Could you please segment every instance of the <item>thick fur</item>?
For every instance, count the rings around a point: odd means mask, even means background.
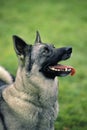
[[[51,73],[53,73],[46,70],[48,69],[44,70],[44,66],[46,66],[50,63],[52,64],[65,59],[69,58],[68,54],[68,52],[66,57],[66,48],[58,49],[56,49],[52,46],[48,44],[42,44],[40,36],[38,32],[37,33],[36,39],[35,41],[35,45],[28,45],[21,39],[16,36],[13,37],[14,41],[14,48],[18,57],[19,61],[19,66],[18,68],[16,77],[15,82],[12,83],[11,77],[9,77],[9,75],[6,71],[7,76],[5,78],[2,72],[1,70],[0,78],[3,75],[4,80],[7,83],[12,84],[6,86],[2,89],[0,89],[0,130],[54,130],[54,123],[57,117],[59,109],[58,108],[58,100],[57,102],[58,96],[58,83],[57,78],[55,73],[51,74]]]
[[[8,84],[11,84],[13,81],[13,79],[11,75],[6,69],[1,66],[0,67],[0,78],[1,82]]]

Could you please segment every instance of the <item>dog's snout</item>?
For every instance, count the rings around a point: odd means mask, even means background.
[[[72,52],[72,47],[68,47],[65,49],[67,54],[71,54]]]

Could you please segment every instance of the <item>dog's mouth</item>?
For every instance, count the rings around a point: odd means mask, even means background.
[[[44,67],[43,72],[45,75],[46,76],[50,78],[54,78],[56,76],[63,77],[69,75],[73,76],[75,74],[75,70],[72,66],[68,66],[59,64],[54,64],[56,65],[48,65]]]
[[[57,65],[51,66],[48,67],[48,71],[49,71],[54,74],[56,75],[54,76],[62,76],[60,77],[66,76],[70,74],[72,77],[75,73],[75,69],[71,66],[69,66],[58,64]]]
[[[64,65],[58,64],[54,64],[56,65],[48,65],[43,68],[45,69],[42,69],[43,74],[47,77],[50,78],[55,78],[56,76],[63,77],[69,75],[73,76],[75,73],[75,69],[71,66]]]

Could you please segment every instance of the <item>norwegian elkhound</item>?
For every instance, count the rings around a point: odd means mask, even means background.
[[[58,89],[57,76],[65,76],[69,74],[72,74],[74,69],[72,67],[59,64],[60,61],[70,58],[72,51],[72,47],[55,48],[53,45],[41,42],[41,38],[39,33],[37,30],[35,44],[33,45],[26,44],[22,39],[17,36],[13,36],[14,46],[15,51],[18,57],[19,64],[17,73],[14,83],[12,77],[4,68],[0,67],[0,77],[1,81],[0,94],[0,130],[54,130],[54,123],[57,117],[58,113],[58,100],[57,102],[58,96]]]

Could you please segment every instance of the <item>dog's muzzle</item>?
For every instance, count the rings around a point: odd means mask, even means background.
[[[70,58],[71,57],[72,49],[71,47],[66,47],[57,49],[56,50],[54,57],[52,58],[50,63],[48,63],[48,65],[44,67],[44,71],[45,75],[49,77],[53,77],[54,79],[55,76],[59,76],[63,77],[68,75],[71,74],[69,75],[74,75],[75,74],[75,70],[72,66],[62,65],[58,63],[61,61],[66,60]]]

